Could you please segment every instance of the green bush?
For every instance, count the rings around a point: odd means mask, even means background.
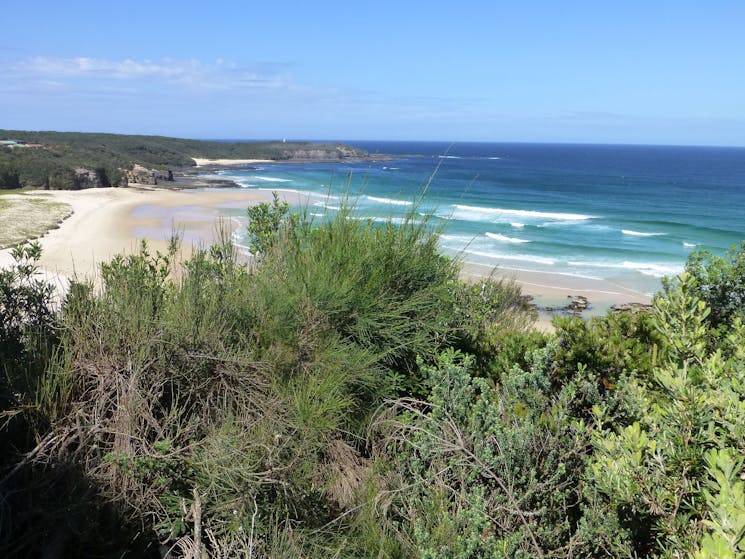
[[[145,541],[165,541],[185,549],[206,546],[214,552],[252,548],[257,554],[357,552],[361,547],[344,539],[359,517],[353,514],[373,478],[365,441],[370,418],[386,397],[433,389],[422,383],[420,363],[432,362],[440,350],[464,338],[471,325],[466,316],[489,311],[483,303],[464,303],[456,263],[437,253],[437,232],[413,219],[398,227],[353,219],[347,208],[335,218],[316,224],[300,218],[287,218],[286,225],[276,229],[259,264],[250,268],[236,264],[234,248],[227,240],[207,250],[198,250],[179,268],[174,261],[175,243],[166,254],[152,253],[144,242],[138,254],[117,257],[101,267],[100,286],[72,282],[59,316],[61,338],[41,371],[34,404],[47,421],[42,453],[46,464],[68,464],[86,487],[83,502],[63,501],[78,512],[111,509],[122,527],[139,531]],[[59,528],[61,548],[98,549],[93,532],[75,536]],[[496,322],[510,320],[511,305],[487,315]],[[44,550],[31,540],[21,548],[32,554]],[[52,471],[40,464],[38,472],[45,476]],[[61,487],[50,482],[45,491]],[[399,546],[389,539],[391,551]]]
[[[278,194],[274,191],[272,204],[262,203],[249,207],[247,211],[248,217],[249,249],[256,258],[261,258],[269,249],[279,234],[281,228],[294,228],[299,215],[290,213],[289,204],[285,201],[280,201]]]
[[[583,467],[589,434],[583,422],[574,422],[566,412],[573,393],[571,388],[552,396],[548,371],[553,350],[549,347],[533,352],[527,372],[515,367],[493,389],[485,379],[472,378],[468,371],[473,359],[451,351],[443,353],[435,366],[425,367],[426,379],[432,391],[428,402],[400,399],[376,422],[383,435],[379,451],[391,468],[387,475],[392,496],[378,524],[397,534],[405,557],[544,557],[559,554],[566,545],[581,546],[575,535],[579,516],[579,480]]]
[[[690,255],[686,267],[686,271],[691,277],[691,288],[695,296],[706,304],[710,311],[706,321],[711,328],[711,335],[715,337],[721,337],[731,326],[734,320],[738,318],[745,321],[745,241],[738,247],[733,247],[723,258],[704,251],[695,252]],[[669,280],[664,283],[664,292],[668,293],[675,288],[675,280]]]
[[[44,429],[45,420],[37,414],[37,395],[40,379],[49,359],[56,339],[58,322],[54,312],[54,287],[36,276],[38,260],[41,254],[40,244],[36,242],[16,247],[11,250],[15,263],[7,269],[0,269],[0,415],[0,451],[0,465],[13,447],[23,449],[33,444],[36,428]]]
[[[596,545],[616,556],[629,555],[670,557],[681,556],[700,550],[699,556],[712,557],[712,549],[728,550],[717,556],[742,556],[742,519],[735,520],[734,511],[745,511],[745,500],[732,466],[724,466],[745,451],[745,426],[742,421],[745,411],[745,330],[738,318],[734,320],[731,331],[714,348],[710,347],[709,307],[697,295],[699,284],[692,275],[685,273],[668,285],[665,296],[655,299],[655,324],[668,343],[668,353],[653,370],[650,377],[630,379],[629,395],[641,412],[637,421],[629,425],[596,430],[594,438],[595,457],[588,472],[592,494],[589,498],[605,509],[594,518],[615,518],[616,530],[609,530],[607,523],[599,522],[595,530]],[[603,409],[595,407],[598,425],[609,425]]]

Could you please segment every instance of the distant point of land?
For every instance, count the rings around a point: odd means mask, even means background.
[[[334,161],[367,159],[370,155],[366,151],[342,143],[276,141],[242,142],[205,141],[155,136],[65,132],[0,130],[0,190],[26,187],[49,189],[78,189],[113,186],[126,186],[131,183],[154,184],[173,182],[173,171],[183,171],[204,165],[224,165],[249,162]]]

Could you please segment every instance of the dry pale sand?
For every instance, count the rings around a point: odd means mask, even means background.
[[[77,191],[53,191],[44,193],[52,199],[70,204],[74,212],[58,228],[49,232],[39,240],[43,250],[40,266],[49,278],[63,287],[69,277],[95,278],[99,264],[120,253],[132,253],[139,249],[139,239],[145,238],[154,250],[166,250],[172,232],[178,232],[183,237],[182,250],[188,252],[192,244],[208,244],[216,238],[218,221],[223,208],[244,207],[271,199],[271,193],[266,191],[249,191],[234,189],[206,191],[186,190],[182,191],[129,188],[106,188]],[[0,268],[7,266],[13,261],[9,250],[1,250],[0,255]],[[237,224],[224,220],[225,225],[232,230]]]
[[[216,159],[196,158],[192,158],[195,162],[197,167],[208,166],[214,165],[215,166],[223,166],[246,165],[268,163],[275,163],[271,160],[257,159]]]
[[[515,281],[520,287],[523,293],[532,297],[533,301],[539,308],[539,315],[534,327],[544,332],[554,332],[553,316],[564,314],[559,310],[553,312],[545,310],[547,306],[559,309],[566,306],[570,302],[572,297],[585,296],[591,305],[582,314],[585,318],[604,315],[612,306],[633,303],[649,304],[652,300],[650,296],[604,280],[585,278],[561,274],[556,274],[501,268],[495,269],[468,263],[463,269],[463,276],[467,279],[477,280],[487,276]]]
[[[491,269],[490,267],[467,263],[464,267],[464,276],[475,278],[493,275],[498,278],[513,280],[521,286],[523,293],[532,296],[536,304],[542,307],[548,306],[555,307],[565,306],[573,296],[585,296],[591,304],[588,315],[604,314],[613,305],[636,303],[647,304],[651,302],[651,297],[644,293],[632,290],[605,280],[578,277],[572,275],[556,274],[504,268]]]

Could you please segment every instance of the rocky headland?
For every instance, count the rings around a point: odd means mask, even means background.
[[[223,162],[251,161],[274,162],[334,162],[385,158],[346,144],[321,142],[228,142],[189,140],[154,136],[138,136],[111,134],[43,132],[0,130],[0,189],[24,188],[59,189],[82,189],[132,185],[172,186],[183,183],[188,186],[194,183],[193,173],[199,160],[218,163],[199,166],[201,170],[223,168]],[[226,185],[224,181],[216,181],[218,187]]]

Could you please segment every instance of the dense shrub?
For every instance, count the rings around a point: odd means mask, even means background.
[[[649,313],[609,315],[586,322],[576,319],[557,320],[555,336],[528,330],[533,311],[512,283],[462,284],[456,262],[437,254],[437,232],[426,222],[408,219],[400,227],[356,219],[347,207],[319,222],[293,215],[277,199],[252,213],[258,259],[249,266],[239,264],[229,238],[179,264],[175,242],[161,255],[143,244],[138,254],[117,257],[102,266],[99,285],[73,282],[59,310],[53,304],[52,289],[34,276],[38,244],[16,249],[17,265],[0,273],[0,346],[3,407],[0,419],[0,553],[4,556],[160,556],[169,551],[173,557],[657,557],[733,558],[745,556],[745,422],[745,331],[737,286],[743,283],[739,256],[727,262],[692,258],[688,272],[668,282]]]
[[[468,372],[472,359],[450,351],[444,352],[435,366],[424,367],[432,396],[425,402],[407,398],[396,401],[375,424],[385,434],[379,443],[383,461],[393,468],[388,475],[390,495],[381,524],[397,535],[405,557],[486,557],[523,558],[554,556],[569,545],[578,549],[582,546],[575,533],[580,515],[579,481],[584,465],[589,434],[583,423],[573,421],[567,412],[574,390],[572,385],[553,395],[549,375],[552,347],[532,352],[528,371],[515,367],[494,388],[485,379],[472,378]]]
[[[385,397],[423,390],[417,359],[431,362],[439,351],[464,336],[469,309],[455,312],[456,294],[462,290],[455,263],[437,253],[437,232],[412,221],[400,227],[356,220],[344,209],[339,216],[317,224],[298,218],[287,219],[284,227],[275,227],[259,265],[239,266],[229,241],[195,253],[179,270],[174,260],[175,244],[166,254],[152,253],[144,243],[138,254],[117,257],[101,266],[100,286],[73,282],[61,309],[61,340],[45,372],[36,405],[51,427],[42,437],[44,462],[78,466],[75,472],[89,486],[83,503],[63,505],[92,515],[108,505],[122,527],[140,532],[146,540],[168,542],[186,550],[206,545],[213,551],[250,548],[261,554],[279,553],[283,546],[311,554],[345,547],[341,534],[318,536],[326,523],[350,516],[370,471],[365,441],[369,419]],[[97,548],[92,534],[76,537],[61,529],[56,535],[60,549]],[[34,528],[32,524],[14,525],[15,534]],[[509,306],[492,317],[508,321]],[[26,552],[44,552],[28,539]],[[46,466],[34,465],[44,475]]]
[[[40,244],[34,243],[11,249],[15,262],[10,268],[0,270],[0,414],[0,428],[5,427],[4,437],[0,438],[0,456],[6,457],[12,447],[24,449],[33,441],[27,422],[33,422],[39,419],[35,413],[36,395],[39,380],[51,355],[56,336],[57,325],[53,301],[54,290],[51,285],[35,276],[37,262],[41,254]]]
[[[690,286],[693,295],[705,303],[709,309],[709,314],[705,321],[711,328],[711,335],[718,337],[727,332],[735,319],[745,320],[745,241],[738,247],[733,247],[723,258],[704,251],[695,252],[690,255],[686,267],[686,272],[691,275]],[[664,285],[666,294],[675,289],[675,281],[667,281]]]
[[[312,142],[222,142],[193,140],[155,136],[65,132],[0,130],[0,139],[13,139],[42,145],[43,147],[0,148],[0,188],[16,188],[20,186],[58,188],[71,188],[75,186],[75,169],[81,167],[95,170],[103,185],[121,185],[122,169],[131,169],[135,163],[149,168],[188,167],[195,165],[192,157],[215,158],[286,160],[310,152],[325,154],[325,158],[336,159],[351,155],[359,157],[365,156],[366,152],[349,146]]]
[[[628,383],[628,396],[640,410],[638,420],[629,425],[599,429],[594,434],[595,457],[588,473],[590,499],[601,506],[601,511],[594,516],[596,550],[615,556],[678,557],[697,551],[697,557],[741,557],[745,551],[745,497],[740,477],[745,446],[745,347],[745,329],[737,318],[731,329],[715,348],[710,348],[709,306],[697,297],[699,284],[693,276],[686,273],[669,283],[664,297],[655,300],[655,324],[668,343],[669,350],[648,378],[631,378]],[[594,409],[598,424],[609,424],[600,406]]]

